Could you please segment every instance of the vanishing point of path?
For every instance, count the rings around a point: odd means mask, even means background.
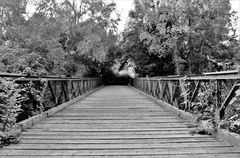
[[[126,86],[107,86],[97,91],[80,101],[57,113],[53,116],[42,121],[30,129],[23,133],[21,142],[20,144],[12,145],[0,149],[0,157],[5,158],[26,158],[30,157],[37,158],[69,158],[73,157],[80,158],[96,158],[100,157],[109,158],[192,158],[211,158],[215,157],[220,158],[240,158],[240,150],[235,148],[226,142],[220,142],[210,136],[204,135],[190,135],[185,122],[170,112],[165,111],[161,106],[148,99],[134,90]]]

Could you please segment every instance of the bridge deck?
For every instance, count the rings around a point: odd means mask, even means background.
[[[159,158],[183,158],[202,157],[206,158],[211,157],[225,158],[240,157],[240,150],[235,148],[226,142],[221,142],[207,135],[193,135],[188,134],[189,130],[186,126],[185,122],[175,116],[170,112],[165,111],[158,105],[144,97],[134,90],[123,86],[109,86],[101,89],[79,102],[72,105],[51,117],[41,122],[32,128],[23,133],[21,144],[11,145],[0,149],[0,157],[15,157],[19,158],[24,157],[44,158],[50,157],[63,158],[74,157],[95,158],[99,157],[120,158],[127,158],[131,157],[144,158],[154,157]]]

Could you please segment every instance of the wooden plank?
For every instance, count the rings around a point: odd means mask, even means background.
[[[170,139],[187,138],[202,138],[211,137],[207,135],[192,135],[188,134],[184,133],[186,134],[162,135],[125,135],[127,136],[121,135],[118,136],[114,135],[106,135],[100,136],[102,135],[96,136],[84,136],[78,135],[72,136],[72,135],[61,137],[63,136],[57,135],[25,135],[27,134],[23,135],[24,140],[25,139],[30,139],[34,138],[43,139],[50,139],[48,140],[56,139],[63,140],[70,139],[74,139],[91,140],[97,140],[102,139],[106,140],[119,139]]]
[[[106,120],[86,120],[88,121],[81,120],[83,121],[75,120],[48,120],[50,121],[45,121],[42,123],[47,124],[102,124],[100,125],[115,124],[119,125],[124,124],[159,124],[159,125],[167,123],[174,124],[174,125],[178,123],[182,123],[185,121],[177,120],[161,120],[157,121],[151,120],[126,120],[121,121],[117,120],[118,121]]]
[[[166,154],[168,155],[157,154],[139,155],[135,155],[131,156],[131,157],[138,158],[160,158],[158,157],[165,158],[200,158],[226,158],[226,155],[224,154],[196,154],[192,153],[194,154],[184,154],[172,155]],[[93,156],[86,156],[88,155],[82,156],[77,155],[65,156],[59,155],[57,156],[53,156],[51,157],[64,158],[93,158]],[[50,156],[39,156],[36,155],[32,156],[7,156],[10,158],[47,158]],[[128,158],[130,157],[129,155],[121,156],[115,156],[113,155],[109,156],[103,155],[105,156],[102,155],[98,156],[94,156],[94,158],[100,158],[104,157],[105,158]],[[231,153],[232,154],[227,154],[227,158],[239,158],[239,154],[235,154]],[[1,157],[0,155],[0,158],[4,158],[6,157]]]
[[[176,148],[168,148],[150,149],[152,150],[146,149],[127,149],[123,148],[117,149],[96,149],[90,150],[92,149],[82,150],[69,150],[65,149],[57,150],[48,150],[47,148],[43,150],[32,150],[2,150],[0,154],[1,156],[4,155],[13,155],[18,156],[16,155],[32,156],[36,156],[34,155],[41,156],[39,155],[48,156],[60,156],[64,155],[69,156],[73,155],[78,156],[127,156],[148,155],[157,155],[155,154],[162,155],[167,155],[188,154],[226,154],[226,157],[228,153],[240,154],[240,152],[236,151],[236,149],[229,147],[213,147],[201,148],[203,147],[198,148],[194,148],[188,147],[190,148],[184,148],[178,147]]]
[[[187,138],[169,139],[163,139],[159,138],[155,139],[131,139],[127,140],[121,139],[111,139],[105,140],[107,139],[93,140],[84,140],[78,139],[62,140],[56,139],[52,140],[44,139],[39,139],[35,138],[31,139],[24,139],[24,137],[21,141],[22,144],[123,144],[121,145],[128,144],[150,144],[169,143],[190,143],[197,142],[195,143],[208,142],[215,142],[216,140],[216,139],[209,137],[207,138]]]
[[[73,119],[82,120],[134,120],[138,119],[137,120],[141,119],[145,120],[154,119],[152,120],[159,119],[174,119],[178,118],[170,115],[164,116],[155,115],[157,116],[131,116],[127,117],[123,116],[87,116],[85,117],[71,116],[66,115],[64,116],[55,115],[51,117],[52,120],[56,119],[60,120],[64,119],[68,119],[75,120]]]
[[[97,117],[112,117],[116,116],[116,114],[118,113],[110,113],[106,114],[96,113],[79,113],[81,114],[77,113],[64,113],[60,112],[62,113],[58,112],[60,113],[55,114],[55,116],[59,116],[59,117],[63,116],[70,117],[68,116],[73,117],[90,117],[88,116]],[[117,116],[122,117],[126,117],[124,118],[131,117],[140,117],[144,115],[144,116],[149,117],[164,116],[164,117],[169,116],[173,116],[170,114],[161,114],[157,113],[151,114],[153,113],[136,114],[128,113],[130,114],[118,114]]]
[[[36,128],[51,127],[60,128],[58,127],[69,128],[78,128],[87,129],[91,128],[108,129],[119,129],[134,128],[132,129],[141,128],[168,128],[172,127],[177,128],[182,128],[187,126],[183,124],[165,124],[167,123],[159,124],[154,124],[150,125],[147,123],[145,124],[141,124],[137,125],[133,124],[119,124],[115,125],[107,124],[109,125],[99,124],[66,124],[55,124],[57,125],[51,124],[38,124],[34,127]]]
[[[192,142],[188,143],[168,143],[148,144],[134,144],[136,145],[130,144],[124,144],[124,146],[121,144],[63,144],[48,144],[47,146],[44,144],[37,144],[39,143],[33,144],[27,144],[15,145],[9,146],[4,148],[4,150],[9,149],[13,150],[11,149],[20,150],[18,149],[27,150],[46,150],[44,149],[51,150],[93,150],[97,150],[101,149],[102,150],[107,149],[105,150],[114,149],[150,149],[169,148],[180,148],[178,147],[185,148],[196,148],[219,147],[231,147],[233,146],[228,143],[210,142]]]
[[[40,135],[49,136],[53,135],[66,136],[77,136],[77,135],[89,137],[88,136],[124,136],[138,135],[136,136],[154,135],[165,135],[165,136],[169,135],[173,135],[188,134],[188,131],[169,131],[165,130],[167,131],[146,131],[140,132],[142,131],[134,132],[128,131],[122,132],[124,131],[118,132],[84,132],[78,131],[80,132],[72,131],[30,131],[26,133],[23,134],[23,136],[31,136]]]
[[[62,119],[60,118],[59,120],[58,118],[48,119],[48,123],[49,123],[53,121],[59,122],[64,121],[77,121],[83,123],[83,122],[86,123],[94,123],[92,122],[96,123],[100,122],[111,123],[117,123],[134,122],[132,123],[137,122],[160,122],[164,123],[163,122],[167,123],[169,120],[169,122],[173,122],[177,123],[176,122],[182,123],[185,121],[174,118],[150,118],[152,117],[141,119],[142,118],[138,118],[124,119],[126,118],[119,119],[121,118],[117,119],[113,118],[114,119],[108,118],[104,119],[100,118],[97,119],[93,118],[86,119],[80,118],[82,119],[77,119],[77,117],[75,117],[75,119],[70,117],[70,118],[67,119],[66,117]]]
[[[29,129],[31,131],[47,131],[52,132],[50,131],[55,132],[90,132],[88,133],[94,132],[92,133],[97,132],[97,133],[104,132],[144,132],[151,131],[149,132],[156,131],[186,131],[190,130],[190,129],[186,127],[184,128],[173,128],[169,127],[171,128],[163,128],[157,129],[153,128],[149,129],[140,128],[136,129],[128,128],[130,129],[98,129],[96,128],[87,130],[76,128],[70,128],[72,129],[66,128],[41,128],[39,129],[35,128]],[[26,131],[28,131],[27,129]]]
[[[21,143],[3,148],[0,152],[0,157],[8,158],[15,157],[44,157],[48,158],[55,157],[82,157],[86,158],[99,157],[117,157],[121,158],[142,157],[148,158],[155,157],[159,158],[170,157],[207,157],[224,156],[229,158],[234,157],[239,157],[240,151],[228,143],[218,140],[208,135],[191,135],[187,132],[192,129],[186,128],[186,123],[170,112],[165,111],[165,109],[142,96],[132,89],[121,86],[110,86],[102,89],[79,102],[59,112],[53,116],[45,120],[40,122],[30,129],[28,129],[23,133]],[[83,84],[84,88],[89,87],[91,82]]]

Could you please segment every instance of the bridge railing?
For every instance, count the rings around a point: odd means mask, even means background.
[[[222,71],[224,72],[219,72],[205,73],[201,75],[177,76],[155,77],[147,78],[149,77],[141,78],[137,78],[133,80],[132,85],[136,88],[178,108],[185,111],[191,112],[192,108],[192,103],[196,102],[197,97],[203,92],[206,87],[211,87],[211,94],[215,104],[217,110],[216,117],[220,120],[229,118],[235,114],[236,110],[236,106],[232,103],[234,98],[237,94],[237,90],[240,90],[240,85],[239,83],[240,79],[240,75],[238,71]]]
[[[39,92],[38,96],[41,98],[38,98],[42,104],[44,109],[43,110],[45,111],[51,108],[55,107],[72,99],[76,98],[81,95],[91,91],[98,87],[102,84],[100,78],[69,78],[54,76],[42,76],[44,77],[36,76],[29,76],[18,74],[4,73],[0,73],[0,78],[4,78],[6,80],[14,80],[15,82],[23,87],[28,85],[30,83],[32,86],[28,88],[35,88],[33,89]],[[25,116],[24,115],[24,111],[23,111],[20,120],[17,121],[22,121]],[[29,104],[35,104],[34,101],[29,100]],[[29,105],[29,107],[31,106],[33,107],[37,105]],[[34,99],[33,95],[31,99]]]

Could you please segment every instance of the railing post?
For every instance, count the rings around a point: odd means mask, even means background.
[[[147,91],[150,95],[150,80],[148,76],[147,79]]]
[[[216,80],[216,92],[217,90],[216,95],[216,108],[215,106],[216,110],[215,116],[216,122],[219,122],[220,120],[220,115],[221,101],[222,101],[221,97],[221,93],[222,85],[221,86],[222,80]]]
[[[40,102],[43,102],[44,98],[48,85],[48,81],[47,79],[44,83],[41,93],[41,97]]]
[[[71,99],[72,99],[73,93],[72,81],[73,80],[69,79],[67,87],[68,91],[68,98]]]
[[[187,91],[184,86],[184,81],[183,83],[182,79],[179,79],[179,84],[182,94],[185,93],[187,93]],[[184,100],[185,104],[185,109],[187,109],[189,105],[188,104],[188,99],[187,95],[183,95]]]

